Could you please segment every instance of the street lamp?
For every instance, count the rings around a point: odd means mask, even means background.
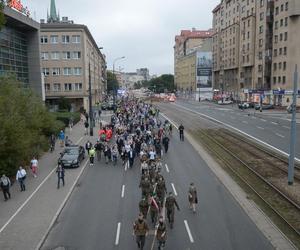
[[[116,96],[116,84],[114,78],[113,81],[113,102],[115,108]],[[115,76],[115,65],[116,61],[120,60],[125,59],[125,56],[120,57],[116,58],[113,62],[113,79]]]

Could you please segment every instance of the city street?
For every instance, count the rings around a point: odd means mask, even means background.
[[[176,103],[167,105],[167,107],[172,106],[172,108],[179,112],[182,110],[191,111],[195,114],[201,115],[205,118],[214,119],[219,122],[228,125],[233,129],[239,130],[272,146],[288,154],[289,150],[290,126],[290,116],[285,110],[277,112],[272,110],[265,110],[261,113],[253,109],[247,109],[243,111],[238,109],[236,105],[219,105],[207,102],[198,102],[178,100]],[[300,136],[298,136],[296,138],[296,157],[300,160]],[[297,131],[298,135],[300,130],[300,114],[297,112]]]
[[[180,142],[178,136],[174,133],[168,154],[164,156],[164,163],[163,174],[166,180],[167,189],[175,194],[181,210],[175,212],[175,228],[168,231],[168,237],[166,249],[267,249],[273,249],[271,245],[227,190],[220,182],[188,141]],[[118,163],[118,166],[107,165],[103,161],[95,164],[92,168],[88,166],[87,170],[79,180],[76,191],[71,196],[47,238],[42,248],[46,250],[61,247],[68,249],[137,249],[132,232],[132,225],[138,214],[138,203],[141,197],[141,192],[138,187],[140,174],[138,161],[133,169],[125,171]],[[190,182],[194,182],[198,190],[199,196],[199,204],[197,214],[193,214],[188,208],[187,193]],[[153,246],[154,241],[153,230],[148,237],[145,249],[157,249],[156,242]]]

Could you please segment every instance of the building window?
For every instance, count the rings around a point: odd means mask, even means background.
[[[262,72],[262,65],[258,65],[258,71],[261,72]]]
[[[74,75],[81,75],[82,73],[82,68],[78,67],[75,67],[74,70]]]
[[[278,64],[278,69],[281,70],[282,68],[282,63],[280,61]]]
[[[284,47],[284,51],[283,54],[286,55],[287,55],[287,47]]]
[[[53,91],[56,92],[60,92],[61,90],[61,84],[59,83],[54,83],[53,87]]]
[[[64,68],[63,73],[64,75],[69,76],[67,75],[72,75],[72,68]]]
[[[45,87],[45,91],[48,92],[50,91],[50,84],[46,84],[44,85]]]
[[[287,28],[288,24],[288,17],[285,17],[285,25]]]
[[[273,77],[273,84],[276,84],[276,77]]]
[[[75,51],[77,52],[73,52],[73,54],[72,58],[76,60],[80,59],[81,57],[81,52]]]
[[[82,83],[75,83],[74,88],[75,91],[82,91]]]
[[[59,76],[60,74],[60,68],[53,68],[52,71],[52,75],[55,76]]]
[[[41,36],[41,44],[47,44],[48,42],[48,37],[46,36]]]
[[[282,48],[279,48],[279,55],[282,55]]]
[[[80,35],[73,35],[72,38],[72,43],[77,43],[77,44],[81,43],[81,39]]]
[[[60,53],[58,52],[51,52],[51,59],[54,60],[59,60],[60,58]]]
[[[278,35],[275,35],[274,38],[274,42],[277,43],[278,43]]]
[[[283,39],[283,34],[281,32],[279,37],[281,38],[278,40],[282,41]]]
[[[70,36],[68,35],[62,35],[62,43],[66,44],[70,43]]]
[[[280,27],[284,26],[283,25],[283,19],[281,19],[280,22]]]
[[[260,20],[263,20],[264,18],[264,12],[261,12],[260,15]]]
[[[58,36],[56,35],[52,35],[54,36],[50,36],[50,43],[53,44],[58,44]]]
[[[285,84],[286,82],[286,76],[283,76],[282,79],[282,83]]]
[[[288,11],[288,2],[286,2],[285,5],[285,10]]]
[[[71,52],[63,52],[63,59],[66,60],[70,60],[71,58]]]
[[[65,83],[64,86],[64,90],[67,91],[72,91],[72,84],[70,83]]]
[[[274,57],[277,57],[277,49],[274,49]]]
[[[284,11],[284,6],[285,5],[281,4],[281,12]]]
[[[283,69],[285,72],[287,65],[287,63],[285,62],[283,62]]]
[[[41,55],[41,59],[44,60],[48,60],[49,58],[48,52],[42,52]]]
[[[259,28],[259,33],[263,33],[263,26],[262,24]]]
[[[278,29],[278,21],[275,21],[275,29]]]
[[[286,31],[284,34],[284,41],[287,41],[288,37],[288,33]]]
[[[277,69],[277,63],[274,63],[273,66],[273,70],[276,71]]]
[[[259,47],[262,47],[263,45],[263,39],[259,39]]]
[[[263,7],[264,5],[264,0],[260,0],[260,7]]]
[[[48,77],[50,73],[49,72],[49,68],[44,68],[43,67],[42,72],[46,78],[47,75]]]
[[[276,15],[280,14],[279,13],[279,7],[276,7],[275,12]]]
[[[258,56],[260,61],[261,59],[262,61],[262,52],[259,52]]]
[[[281,76],[279,76],[278,79],[278,83],[281,83]]]

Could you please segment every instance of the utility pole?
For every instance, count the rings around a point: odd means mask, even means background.
[[[297,94],[298,76],[298,72],[297,65],[295,66],[294,79],[293,99],[293,100],[291,108],[292,112],[291,128],[290,137],[290,146],[288,172],[288,185],[293,185],[294,179],[294,172],[295,158],[295,154],[296,134],[296,107],[297,101],[296,103],[297,98]]]
[[[116,87],[115,72],[115,65],[116,61],[120,60],[125,58],[125,56],[121,56],[123,57],[116,58],[113,62],[113,84],[114,82],[113,87],[113,102],[115,108],[116,98]]]

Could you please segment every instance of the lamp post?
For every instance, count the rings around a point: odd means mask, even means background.
[[[113,83],[114,83],[113,86],[113,102],[115,108],[116,96],[116,84],[114,79],[113,79]],[[114,78],[115,78],[115,65],[116,61],[121,60],[125,58],[125,56],[120,57],[116,58],[113,62],[113,78]]]

